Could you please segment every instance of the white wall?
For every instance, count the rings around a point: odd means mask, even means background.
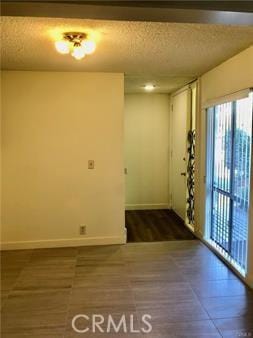
[[[2,226],[2,136],[1,132],[2,128],[2,98],[1,89],[0,92],[0,230]],[[0,88],[2,88],[1,77],[0,78]],[[0,243],[1,241],[1,229],[0,231]]]
[[[18,248],[120,243],[124,242],[124,185],[123,162],[123,111],[124,99],[123,74],[97,73],[25,72],[5,71],[2,78],[3,117],[2,130],[3,178],[2,191],[3,195],[2,208],[2,248]],[[79,225],[87,225],[87,236],[79,235]],[[86,163],[90,159],[95,160],[95,170],[89,170]]]
[[[125,165],[128,171],[126,178],[126,209],[144,209],[167,208],[169,199],[168,194],[169,185],[168,181],[169,171],[169,96],[165,94],[153,94],[148,93],[144,94],[130,94],[125,96]]]
[[[203,236],[204,231],[205,215],[205,186],[204,182],[205,170],[206,128],[205,111],[201,108],[207,101],[230,94],[243,89],[253,87],[253,47],[251,47],[235,56],[203,75],[200,79],[200,86],[201,90],[197,121],[196,167],[196,171],[198,174],[196,178],[196,226],[201,236]],[[253,219],[251,218],[249,229],[250,234],[249,241],[249,252],[247,281],[253,285]],[[251,210],[253,207],[253,201],[251,198]]]

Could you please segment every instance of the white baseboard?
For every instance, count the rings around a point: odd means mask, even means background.
[[[168,203],[162,203],[160,204],[126,204],[125,206],[126,210],[149,210],[156,209],[154,210],[161,209],[169,209],[169,207]]]
[[[126,236],[125,234],[121,236],[95,237],[78,238],[66,239],[47,240],[33,241],[29,241],[7,242],[1,242],[1,250],[13,250],[26,249],[47,248],[68,247],[100,245],[126,244]]]

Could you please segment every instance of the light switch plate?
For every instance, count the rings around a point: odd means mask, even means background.
[[[95,164],[94,160],[88,160],[88,169],[94,169],[95,165]]]

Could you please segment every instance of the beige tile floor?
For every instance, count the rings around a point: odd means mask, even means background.
[[[185,241],[128,244],[124,246],[108,246],[7,251],[2,252],[1,266],[2,292],[2,314],[1,329],[3,338],[18,338],[29,337],[37,338],[108,337],[112,338],[131,337],[163,338],[168,337],[253,337],[253,294],[210,250],[197,240]],[[78,314],[102,314],[106,316],[111,314],[116,323],[124,313],[127,319],[132,313],[134,320],[134,327],[137,331],[141,326],[141,316],[146,313],[151,315],[152,332],[148,334],[140,333],[131,334],[122,332],[118,333],[75,333],[71,326],[71,319]]]

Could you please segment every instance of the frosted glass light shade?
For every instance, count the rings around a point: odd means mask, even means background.
[[[82,46],[84,47],[86,55],[87,54],[91,54],[95,51],[96,47],[96,43],[94,41],[90,40],[86,40],[82,42]]]
[[[79,47],[74,47],[73,51],[71,55],[76,59],[79,60],[83,58],[84,58],[86,53],[84,48],[82,47],[84,46],[77,46]]]
[[[56,41],[55,44],[56,49],[59,53],[64,54],[68,54],[70,50],[69,46],[69,42],[64,40],[59,40],[61,41]]]
[[[155,88],[156,87],[152,84],[146,84],[144,87],[145,90],[149,92],[154,90]]]

